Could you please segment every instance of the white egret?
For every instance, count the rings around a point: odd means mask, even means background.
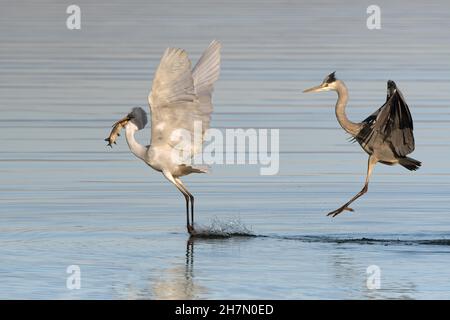
[[[168,48],[165,52],[155,73],[151,90],[148,99],[151,116],[151,138],[150,145],[144,146],[138,143],[135,138],[135,133],[145,127],[147,120],[145,111],[141,108],[134,108],[127,116],[115,123],[110,135],[106,140],[110,145],[115,142],[121,128],[125,128],[128,146],[133,154],[154,169],[160,172],[184,195],[186,202],[186,213],[187,229],[190,234],[195,233],[194,226],[194,197],[179,178],[192,173],[202,173],[207,172],[205,168],[193,166],[190,162],[180,163],[179,158],[175,156],[181,152],[190,155],[188,160],[201,151],[205,132],[209,127],[213,109],[212,100],[213,87],[219,76],[220,70],[220,56],[221,44],[214,40],[205,51],[193,69],[191,69],[191,63],[185,50],[174,48]],[[194,125],[201,124],[201,139],[195,137],[187,143],[180,144],[180,136],[177,132],[181,129],[194,136]]]

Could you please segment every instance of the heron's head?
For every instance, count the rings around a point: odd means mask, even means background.
[[[304,93],[313,92],[320,92],[325,91],[336,90],[336,84],[338,80],[337,80],[335,76],[335,72],[331,73],[332,74],[327,75],[321,84],[317,86],[310,88],[306,89],[303,91]]]
[[[143,109],[139,107],[136,107],[132,109],[132,110],[126,117],[129,121],[130,122],[134,124],[138,129],[139,130],[143,129],[147,123],[147,117],[146,113]]]

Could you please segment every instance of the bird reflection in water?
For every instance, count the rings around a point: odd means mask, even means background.
[[[194,238],[190,238],[186,244],[185,264],[178,264],[177,266],[164,270],[161,276],[156,280],[152,286],[152,298],[157,299],[173,300],[182,299],[198,299],[207,292],[206,288],[202,286],[195,281],[194,266],[194,244],[196,240]]]

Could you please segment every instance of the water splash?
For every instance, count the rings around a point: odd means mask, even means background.
[[[252,230],[247,227],[239,218],[232,218],[225,220],[216,217],[211,220],[211,225],[200,225],[195,227],[196,233],[192,236],[203,238],[219,238],[242,237],[256,237]]]

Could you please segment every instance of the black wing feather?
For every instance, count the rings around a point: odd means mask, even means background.
[[[382,105],[382,106],[369,116],[365,119],[362,122],[362,127],[360,131],[356,137],[351,137],[349,141],[354,142],[358,141],[361,144],[367,144],[370,139],[373,135],[372,134],[372,126],[374,123],[378,115],[385,105]],[[388,87],[386,100],[386,104],[390,98],[394,92],[394,91],[390,90],[389,87],[389,81],[388,83]]]
[[[413,121],[407,104],[403,96],[399,90],[395,89],[388,94],[386,103],[362,122],[363,125],[361,130],[355,138],[361,145],[369,145],[380,137],[383,142],[390,142],[394,152],[399,157],[404,157],[413,151],[415,147],[413,132]]]

